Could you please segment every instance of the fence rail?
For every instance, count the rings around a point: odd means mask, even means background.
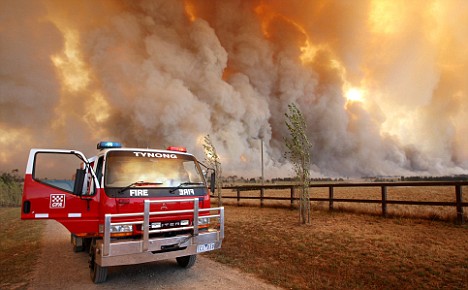
[[[374,203],[381,204],[382,210],[382,216],[388,217],[387,205],[391,204],[406,205],[443,206],[452,206],[456,208],[456,219],[458,224],[465,224],[464,212],[463,208],[468,207],[468,203],[463,201],[463,186],[468,186],[468,181],[435,181],[433,182],[384,182],[362,183],[315,183],[310,185],[310,188],[328,188],[328,198],[311,197],[310,201],[328,202],[330,211],[334,209],[334,203],[338,202],[357,203]],[[237,199],[238,205],[241,199],[256,200],[260,200],[260,206],[263,206],[265,200],[290,201],[291,207],[299,198],[295,196],[295,191],[300,185],[254,185],[232,186],[223,186],[222,189],[230,189],[236,191],[236,196],[228,195],[223,195],[222,199]],[[387,196],[387,189],[390,187],[454,187],[454,202],[429,201],[388,200]],[[381,192],[381,199],[375,199],[334,198],[334,189],[344,187],[365,187],[380,188]],[[271,190],[286,189],[290,189],[290,197],[265,196],[265,190]],[[247,191],[259,191],[259,196],[241,196],[241,193]],[[218,198],[213,195],[212,198]]]

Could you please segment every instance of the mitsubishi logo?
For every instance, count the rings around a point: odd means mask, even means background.
[[[168,208],[166,203],[162,203],[161,208],[161,210],[167,210]]]

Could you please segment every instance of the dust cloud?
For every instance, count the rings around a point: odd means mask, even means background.
[[[291,175],[292,171],[284,158],[284,139],[288,134],[283,118],[289,103],[297,103],[306,118],[312,149],[313,176],[415,175],[468,174],[468,36],[468,1],[459,0],[405,1],[401,0],[347,1],[207,1],[78,1],[38,0],[2,1],[0,8],[0,170],[24,169],[29,148],[64,148],[80,150],[90,156],[94,154],[95,144],[101,140],[121,141],[127,147],[165,148],[170,145],[182,145],[203,160],[203,137],[209,133],[221,159],[225,175],[260,176],[260,139],[264,140],[266,177]]]

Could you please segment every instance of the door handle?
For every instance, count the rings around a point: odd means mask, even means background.
[[[128,199],[119,199],[116,201],[120,204],[129,204],[130,202],[130,200]]]

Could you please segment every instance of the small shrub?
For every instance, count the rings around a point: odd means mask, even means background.
[[[23,182],[21,178],[17,174],[18,170],[14,170],[10,173],[5,172],[0,175],[0,207],[13,206],[20,206],[21,202]]]

